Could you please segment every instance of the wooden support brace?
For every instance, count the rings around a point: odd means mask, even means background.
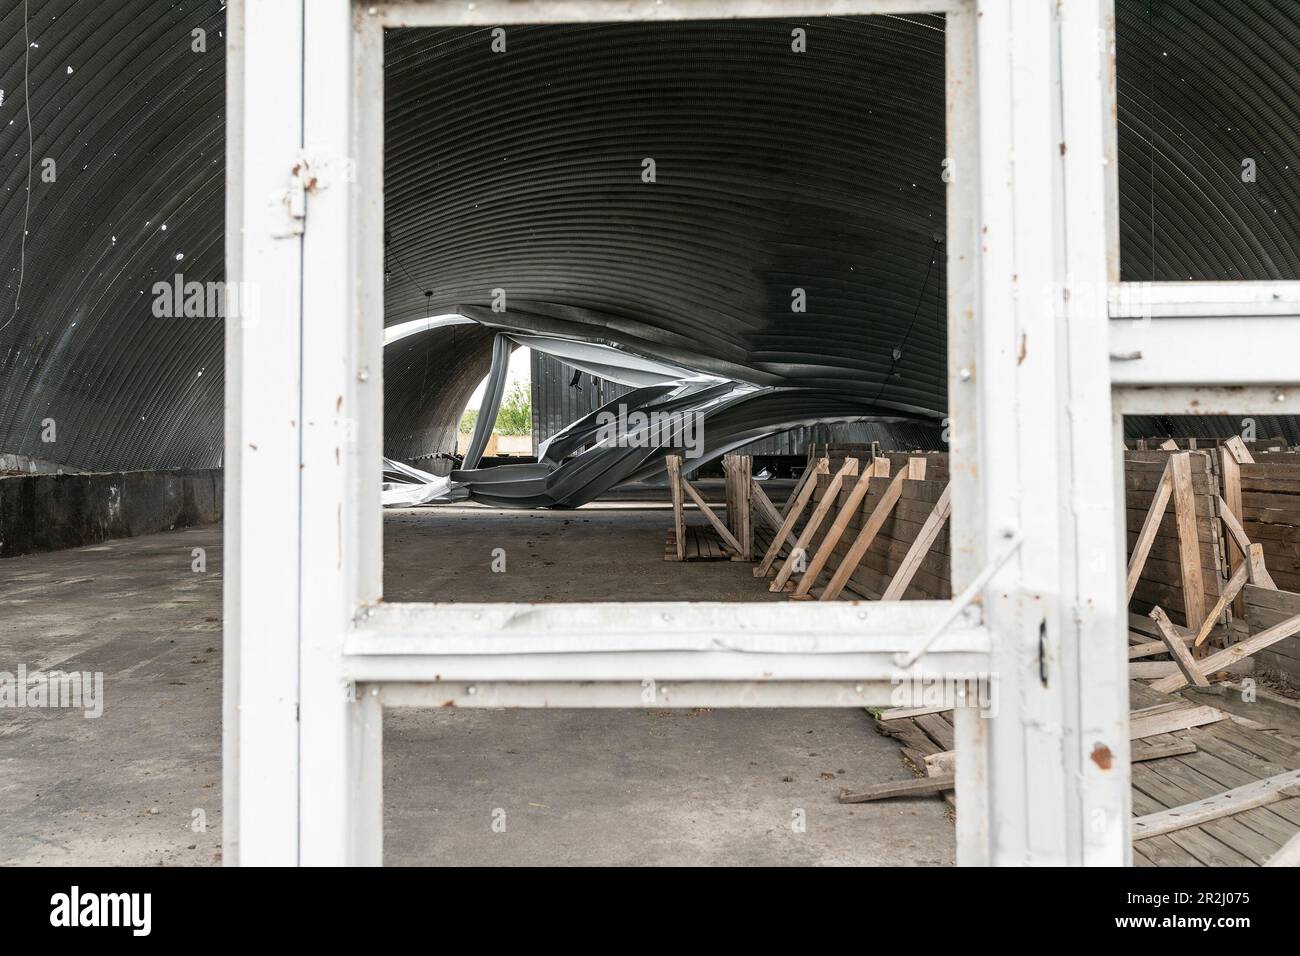
[[[926,554],[927,554],[951,513],[951,484],[945,488],[912,544],[906,556],[882,596],[881,600],[901,600]]]
[[[1173,492],[1185,619],[1189,627],[1199,629],[1206,617],[1203,578],[1191,475],[1190,456],[1187,452],[1171,455],[1169,463],[1173,484]]]
[[[875,459],[866,473],[861,475],[851,490],[848,498],[836,517],[799,582],[792,596],[797,599],[805,597],[817,580],[852,518],[858,511],[862,501],[869,491],[871,479],[875,474],[877,464],[881,462],[888,466],[888,459]]]
[[[910,463],[902,468],[894,477],[851,546],[849,551],[842,559],[830,581],[819,598],[823,601],[834,600],[840,594],[892,511],[901,495],[903,482],[910,477]]]
[[[837,498],[844,479],[858,474],[859,461],[854,458],[848,458],[832,478],[827,488],[825,495],[814,510],[807,524],[798,537],[795,548],[789,554],[769,586],[769,591],[776,592],[782,591],[802,556],[806,556],[805,549]]]
[[[815,457],[815,444],[809,447],[809,455],[807,464],[795,487],[781,509],[781,513],[783,520],[789,513],[791,508],[798,499],[806,485],[819,473],[819,466],[821,462],[826,462],[826,471],[829,467],[829,460],[824,456],[819,458]]]
[[[742,549],[741,545],[726,526],[694,487],[684,478],[679,478],[680,482],[683,489],[722,538],[724,542],[737,553],[741,553]]]
[[[786,536],[790,534],[815,490],[816,484],[815,478],[810,477],[797,492],[797,496],[792,496],[793,508],[787,501],[787,512],[784,519],[763,559],[753,571],[755,577],[763,577],[768,574],[779,553]],[[816,466],[805,473],[812,475],[829,473],[829,460],[823,457],[818,460]]]
[[[1155,621],[1160,630],[1162,639],[1182,674],[1189,682],[1198,686],[1209,686],[1209,682],[1201,671],[1180,635],[1175,632],[1171,621],[1161,608],[1155,607],[1150,613],[1151,618]]]
[[[1199,647],[1206,639],[1229,603],[1241,592],[1249,576],[1250,565],[1243,562],[1232,575],[1219,597],[1215,605],[1202,624],[1193,642],[1194,646]],[[1261,547],[1253,544],[1252,548]]]
[[[764,519],[774,532],[779,532],[783,523],[782,515],[774,506],[759,483],[751,477],[750,482],[750,499],[755,512]],[[785,539],[791,548],[795,545],[796,538],[792,532],[788,532]]]
[[[1234,511],[1229,506],[1221,496],[1218,500],[1220,507],[1220,518],[1229,536],[1246,556],[1246,562],[1249,568],[1249,582],[1257,586],[1278,589],[1266,568],[1263,555],[1262,546],[1252,545]]]

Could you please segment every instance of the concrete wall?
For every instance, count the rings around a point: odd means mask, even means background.
[[[223,477],[220,469],[187,470],[63,475],[26,475],[0,478],[0,558],[80,546],[109,539],[218,522],[222,515]]]

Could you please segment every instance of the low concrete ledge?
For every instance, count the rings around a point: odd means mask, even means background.
[[[221,469],[200,469],[92,474],[26,475],[0,478],[0,558],[81,546],[114,538],[141,535],[175,528],[210,524],[222,520],[223,478]]]

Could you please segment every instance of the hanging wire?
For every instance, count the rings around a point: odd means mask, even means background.
[[[931,274],[936,263],[938,251],[943,242],[943,234],[935,233],[928,264],[909,325],[901,341],[892,349],[890,366],[873,401],[878,402],[882,396],[901,360],[917,321]],[[941,268],[939,282],[941,287],[943,270]]]

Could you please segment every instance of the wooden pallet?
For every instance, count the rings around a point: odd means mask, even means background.
[[[708,526],[685,525],[684,561],[701,561],[730,560],[732,553],[724,545],[720,537],[714,529]],[[664,561],[678,561],[676,529],[670,528],[666,539]]]

